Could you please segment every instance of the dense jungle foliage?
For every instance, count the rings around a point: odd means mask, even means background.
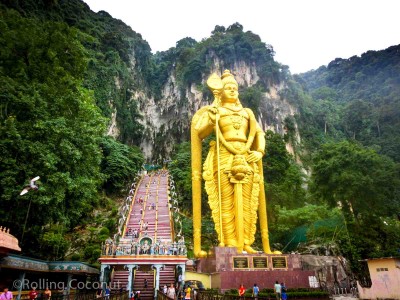
[[[116,121],[120,131],[119,140],[130,145],[138,145],[138,141],[141,138],[143,127],[140,123],[140,116],[136,102],[131,101],[131,95],[139,85],[143,85],[146,75],[146,70],[143,74],[130,68],[130,62],[134,59],[137,69],[149,70],[151,55],[150,48],[147,42],[142,39],[141,35],[136,33],[122,21],[114,19],[104,11],[97,13],[92,12],[86,4],[79,0],[65,1],[28,0],[20,1],[6,0],[3,7],[11,8],[19,12],[20,17],[34,20],[39,23],[48,22],[62,23],[69,28],[79,32],[82,49],[85,55],[85,68],[81,74],[84,87],[94,91],[95,104],[100,108],[103,116],[110,118],[113,112],[116,112]]]
[[[0,164],[0,212],[2,226],[8,227],[19,240],[24,253],[32,256],[48,259],[63,259],[74,246],[73,241],[82,244],[72,258],[95,262],[98,256],[99,244],[114,230],[117,210],[116,203],[108,197],[118,195],[141,167],[144,155],[136,148],[125,145],[105,135],[107,120],[96,102],[96,93],[88,88],[88,73],[92,53],[84,45],[91,37],[64,22],[26,17],[18,11],[1,6],[0,15]],[[19,197],[20,191],[34,176],[40,176],[39,189]],[[95,228],[90,241],[83,241],[79,235],[75,238],[70,235],[85,231],[91,226]],[[95,212],[103,209],[103,216]]]
[[[359,57],[355,56],[348,59],[335,59],[326,66],[322,66],[316,70],[314,70],[294,77],[311,96],[311,100],[301,107],[303,117],[300,121],[303,126],[302,131],[309,136],[309,147],[317,147],[323,143],[345,138],[357,141],[366,146],[373,147],[377,152],[388,156],[400,163],[400,98],[400,44],[381,51],[368,51]]]
[[[399,45],[380,51],[370,51],[359,57],[335,60],[326,67],[291,77],[288,67],[274,61],[273,47],[262,42],[257,34],[243,31],[242,25],[235,23],[227,28],[216,26],[210,37],[198,42],[189,37],[179,41],[169,50],[153,54],[146,41],[122,22],[114,19],[106,12],[94,13],[80,0],[30,0],[22,1],[4,0],[0,6],[0,176],[0,207],[1,225],[11,228],[11,232],[20,239],[24,254],[45,259],[77,259],[95,262],[99,254],[101,242],[113,233],[117,221],[118,197],[144,162],[143,155],[137,147],[145,134],[138,101],[132,100],[135,93],[160,100],[162,88],[173,72],[181,92],[177,101],[180,106],[187,105],[184,90],[193,83],[199,86],[211,69],[213,59],[221,60],[225,68],[230,68],[239,61],[255,66],[260,79],[258,84],[240,89],[242,103],[256,112],[271,84],[281,84],[280,96],[299,109],[297,117],[284,119],[286,134],[282,136],[271,131],[266,131],[267,147],[263,161],[271,243],[274,248],[284,252],[297,251],[304,253],[341,254],[350,259],[354,271],[360,270],[359,260],[363,258],[398,255],[400,247],[400,183],[399,166],[400,62]],[[191,243],[191,192],[190,143],[185,142],[176,146],[169,167],[177,186],[186,240]],[[211,248],[217,241],[210,218],[206,196],[203,192],[203,231],[205,248]],[[20,197],[19,193],[30,178],[40,175],[40,189]],[[119,130],[118,140],[108,136],[106,130],[114,119]],[[293,147],[295,156],[289,154],[285,145]],[[207,152],[208,139],[204,144],[203,155]],[[205,95],[211,97],[206,88],[201,88]],[[158,136],[157,143],[163,143],[163,136]],[[255,246],[261,248],[260,236]],[[179,136],[183,134],[178,128],[174,128]]]

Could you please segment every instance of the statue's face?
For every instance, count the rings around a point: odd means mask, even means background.
[[[236,85],[232,83],[227,83],[224,87],[222,93],[222,100],[225,102],[229,102],[234,103],[237,101],[239,94],[237,85]]]

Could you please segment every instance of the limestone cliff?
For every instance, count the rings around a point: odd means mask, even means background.
[[[157,100],[153,97],[146,97],[145,92],[139,92],[134,95],[132,100],[140,103],[139,110],[143,117],[141,122],[144,127],[144,133],[140,146],[147,158],[157,159],[163,157],[167,157],[173,148],[174,144],[189,140],[189,134],[191,117],[200,107],[210,104],[212,100],[209,93],[204,92],[205,86],[205,82],[210,74],[202,74],[202,81],[201,85],[194,83],[182,90],[177,82],[176,73],[173,68],[170,73],[167,81],[162,88],[161,99]],[[264,130],[271,130],[281,134],[285,134],[284,120],[288,117],[292,117],[298,113],[297,108],[293,105],[289,103],[288,99],[282,97],[280,92],[286,88],[285,82],[277,84],[271,84],[265,93],[264,91],[257,113],[258,117],[258,121]],[[254,65],[250,65],[243,61],[236,61],[230,70],[235,76],[239,84],[241,89],[253,86],[258,82],[260,78]],[[214,64],[210,70],[220,75],[224,71],[223,64],[218,59],[214,59]],[[292,146],[288,143],[288,150],[292,150]]]
[[[93,92],[96,103],[108,121],[109,128],[106,133],[124,143],[141,147],[146,157],[151,160],[168,157],[173,145],[189,139],[189,126],[191,117],[196,110],[212,101],[211,95],[204,86],[205,81],[212,72],[222,73],[224,69],[230,69],[236,76],[242,92],[251,87],[256,87],[258,97],[252,108],[258,107],[256,114],[263,129],[271,129],[281,134],[285,132],[284,119],[297,113],[296,104],[288,93],[282,92],[288,89],[287,81],[292,79],[287,67],[275,61],[273,47],[262,41],[259,36],[249,31],[244,32],[242,24],[234,23],[227,28],[217,25],[209,37],[198,42],[188,37],[176,42],[176,46],[166,51],[153,54],[149,45],[142,36],[120,20],[115,19],[105,11],[94,12],[81,0],[60,1],[29,0],[17,2],[10,2],[5,5],[20,12],[24,16],[59,22],[77,30],[77,39],[85,50],[87,65],[86,71],[81,74],[84,86]]]
[[[221,74],[226,69],[230,69],[239,83],[240,98],[244,106],[253,109],[263,130],[270,129],[284,136],[287,130],[286,121],[289,117],[293,121],[293,116],[298,114],[296,98],[289,83],[293,81],[287,67],[275,61],[273,47],[261,41],[260,37],[250,32],[245,32],[240,24],[236,23],[226,28],[217,25],[210,37],[199,42],[187,37],[177,42],[175,47],[163,52],[152,54],[146,50],[147,44],[136,36],[128,50],[124,48],[122,52],[127,53],[126,66],[113,80],[113,92],[107,100],[112,111],[108,113],[110,124],[109,134],[117,137],[125,143],[139,145],[148,160],[154,161],[169,157],[174,145],[189,140],[190,119],[199,108],[212,102],[212,96],[205,83],[209,75],[213,73]],[[291,135],[287,148],[292,154],[300,140],[296,123],[292,122]]]

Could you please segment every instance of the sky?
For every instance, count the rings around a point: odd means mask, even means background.
[[[101,10],[107,11],[113,17],[121,20],[142,36],[149,44],[153,52],[166,50],[175,46],[177,41],[188,36],[198,41],[210,36],[216,25],[228,26],[236,22],[242,24],[245,31],[251,31],[260,36],[262,41],[273,46],[275,53],[275,60],[289,67],[292,74],[304,72],[326,65],[336,58],[347,58],[364,53],[369,50],[382,50],[394,45],[400,44],[400,23],[399,18],[400,0],[240,0],[223,1],[215,0],[203,0],[199,1],[185,0],[84,0],[95,13]]]

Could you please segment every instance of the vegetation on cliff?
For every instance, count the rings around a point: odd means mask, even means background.
[[[366,146],[373,147],[377,152],[388,156],[400,163],[400,154],[398,150],[400,146],[400,44],[381,51],[368,51],[359,57],[355,56],[348,59],[342,59],[338,58],[328,64],[312,71],[296,76],[297,81],[311,95],[311,99],[303,108],[306,117],[300,120],[303,125],[302,130],[309,133],[311,143],[315,146],[325,142],[345,138],[355,140]]]
[[[274,53],[272,46],[268,45],[261,41],[260,37],[250,31],[244,32],[242,24],[235,23],[227,28],[217,25],[209,38],[205,39],[200,42],[188,37],[177,42],[175,47],[163,52],[156,54],[156,59],[159,64],[156,67],[153,81],[162,86],[166,81],[169,72],[174,69],[177,78],[182,87],[188,86],[193,83],[200,84],[204,78],[212,69],[214,65],[214,59],[218,60],[223,64],[222,68],[233,69],[233,66],[240,61],[250,65],[254,65],[261,79],[261,83],[266,90],[272,83],[281,82],[288,74],[287,66],[283,66],[275,61],[273,57]]]

